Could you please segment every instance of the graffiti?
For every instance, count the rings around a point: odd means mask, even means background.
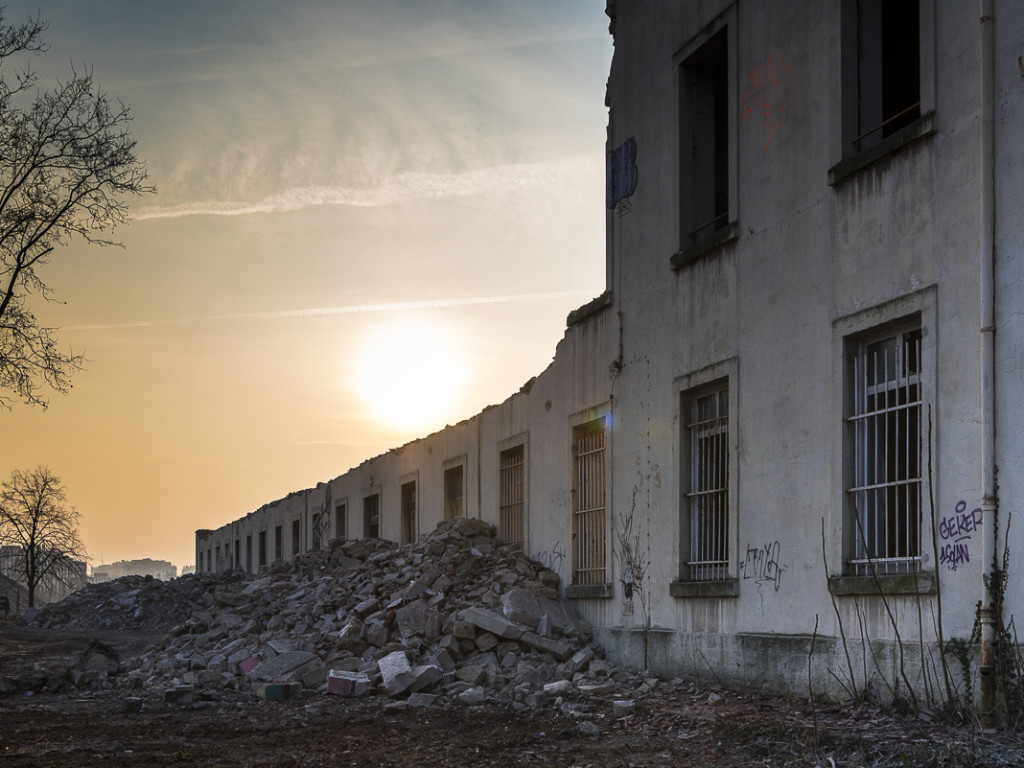
[[[779,115],[787,110],[793,97],[794,85],[794,70],[792,65],[783,65],[782,54],[777,57],[769,56],[767,63],[757,67],[747,76],[741,100],[745,123],[755,112],[762,118],[767,134],[765,153],[769,149],[773,135],[780,125]]]
[[[566,552],[561,547],[560,540],[555,543],[552,549],[539,553],[535,559],[544,567],[556,573],[560,573],[562,563],[566,556]]]
[[[606,205],[608,209],[613,209],[621,201],[631,196],[637,187],[638,173],[636,163],[637,147],[635,137],[630,137],[621,145],[606,156]]]
[[[740,564],[740,571],[744,580],[753,579],[758,585],[769,583],[774,585],[774,590],[778,591],[780,587],[782,574],[787,568],[779,563],[780,544],[777,540],[768,544],[758,547],[748,545],[744,558]]]
[[[954,514],[944,517],[939,523],[939,534],[943,542],[939,554],[940,564],[946,565],[950,570],[955,571],[962,565],[970,562],[969,545],[973,534],[981,529],[982,517],[982,510],[978,508],[968,512],[966,501],[962,500],[956,504]]]

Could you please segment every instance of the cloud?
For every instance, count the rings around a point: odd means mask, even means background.
[[[459,197],[471,197],[493,192],[519,192],[549,184],[584,178],[588,172],[592,173],[600,158],[588,155],[573,157],[551,163],[515,164],[473,170],[455,174],[412,172],[401,173],[390,177],[376,188],[358,188],[318,185],[295,188],[253,202],[231,201],[199,201],[164,207],[147,207],[137,209],[132,218],[136,221],[194,216],[234,216],[291,212],[314,207],[332,205],[359,207],[381,207],[409,201]]]
[[[279,319],[314,317],[349,314],[439,309],[475,305],[572,299],[595,296],[599,290],[585,290],[497,296],[456,298],[332,307],[227,314],[162,320],[140,320],[110,323],[89,324],[63,327],[62,331],[81,331],[135,328],[186,324],[215,321]]]

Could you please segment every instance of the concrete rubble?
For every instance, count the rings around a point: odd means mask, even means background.
[[[557,575],[497,539],[493,527],[476,519],[462,519],[444,523],[417,543],[400,547],[382,540],[333,540],[325,550],[309,553],[289,563],[277,563],[257,576],[196,574],[165,583],[128,577],[88,588],[40,612],[34,623],[48,628],[110,628],[157,627],[155,606],[164,600],[161,622],[176,618],[161,644],[132,659],[110,662],[96,648],[78,667],[89,688],[123,688],[127,697],[151,688],[165,693],[167,703],[199,701],[229,692],[246,692],[270,700],[322,694],[343,697],[384,696],[393,702],[389,706],[432,707],[494,703],[519,708],[562,704],[573,698],[572,711],[584,716],[587,697],[617,700],[619,713],[632,691],[648,689],[656,683],[607,664],[591,639],[590,629],[559,596]],[[51,692],[76,685],[71,674],[42,683]]]

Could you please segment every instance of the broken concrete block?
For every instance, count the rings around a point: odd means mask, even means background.
[[[588,646],[580,650],[573,654],[570,660],[570,665],[573,672],[579,672],[585,670],[589,664],[595,657],[593,649]]]
[[[458,699],[465,704],[478,704],[484,702],[486,699],[486,693],[482,687],[472,687],[467,689],[458,695]]]
[[[364,618],[379,610],[380,604],[379,600],[375,597],[371,597],[364,600],[355,606],[354,611],[360,616]]]
[[[449,652],[442,648],[433,654],[432,658],[444,672],[454,672],[456,669],[456,665]]]
[[[172,705],[192,705],[194,697],[194,688],[190,685],[179,685],[165,690],[164,697],[165,703]]]
[[[439,665],[432,664],[413,666],[412,671],[414,678],[408,689],[413,692],[418,692],[429,688],[440,682],[444,674],[443,670]]]
[[[527,629],[523,626],[515,624],[502,615],[490,610],[470,606],[464,613],[464,620],[470,622],[483,631],[491,633],[505,640],[519,640]]]
[[[568,643],[550,638],[543,637],[534,633],[528,632],[521,636],[522,643],[535,650],[552,655],[559,661],[564,661],[570,658],[573,652],[572,646]]]
[[[433,705],[439,697],[435,694],[421,693],[413,693],[408,697],[407,702],[408,706],[419,708],[429,707]]]
[[[250,676],[259,681],[299,680],[312,666],[321,664],[318,654],[301,651],[291,651],[262,662],[250,672]]]
[[[395,651],[380,659],[378,664],[382,679],[381,688],[386,695],[393,697],[406,691],[415,679],[406,654],[402,651]]]
[[[239,670],[244,674],[249,675],[263,660],[258,656],[252,656],[242,660],[238,664]]]
[[[485,632],[477,636],[475,640],[476,646],[481,652],[485,652],[489,651],[497,646],[499,642],[495,635],[489,632]]]
[[[399,631],[403,639],[425,634],[428,615],[432,612],[423,600],[418,599],[400,608],[395,612]]]
[[[628,715],[632,713],[636,703],[632,700],[615,700],[612,704],[612,713],[614,718],[620,718]]]
[[[532,629],[536,629],[545,613],[534,593],[526,589],[520,588],[512,588],[501,596],[504,616],[511,621],[528,626]]]
[[[452,634],[455,638],[472,640],[475,638],[476,630],[475,626],[471,621],[465,620],[458,620],[453,623]]]
[[[545,684],[543,686],[543,692],[546,694],[556,696],[570,694],[574,692],[574,687],[571,681],[563,679]]]
[[[302,686],[300,682],[294,681],[288,682],[273,682],[259,683],[254,686],[254,691],[259,698],[269,701],[276,701],[288,699],[297,698],[301,695]]]
[[[485,679],[488,672],[484,666],[475,664],[465,664],[457,670],[455,674],[456,678],[465,682],[473,686],[479,686]]]
[[[364,673],[333,669],[328,673],[327,682],[327,694],[351,697],[363,696],[369,692],[371,685],[369,677]]]

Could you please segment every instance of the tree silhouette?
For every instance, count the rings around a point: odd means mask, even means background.
[[[9,407],[16,400],[45,407],[43,385],[65,394],[70,388],[70,375],[82,367],[83,357],[60,348],[53,329],[41,326],[27,303],[32,294],[52,301],[51,291],[39,272],[57,248],[77,239],[100,245],[115,245],[108,235],[127,218],[126,196],[155,191],[146,185],[146,166],[135,155],[135,142],[127,130],[131,118],[125,104],[111,105],[106,96],[95,87],[91,71],[80,73],[72,69],[70,79],[59,81],[52,90],[38,90],[36,74],[28,67],[18,68],[11,59],[22,55],[46,53],[47,47],[41,39],[48,25],[37,17],[19,25],[6,24],[4,10],[0,6],[0,406]]]
[[[28,471],[14,470],[9,481],[0,484],[0,568],[7,576],[25,584],[28,591],[28,606],[34,608],[36,590],[39,585],[48,582],[58,583],[70,588],[78,587],[84,572],[85,548],[78,535],[78,512],[66,504],[65,490],[60,479],[44,466]]]

